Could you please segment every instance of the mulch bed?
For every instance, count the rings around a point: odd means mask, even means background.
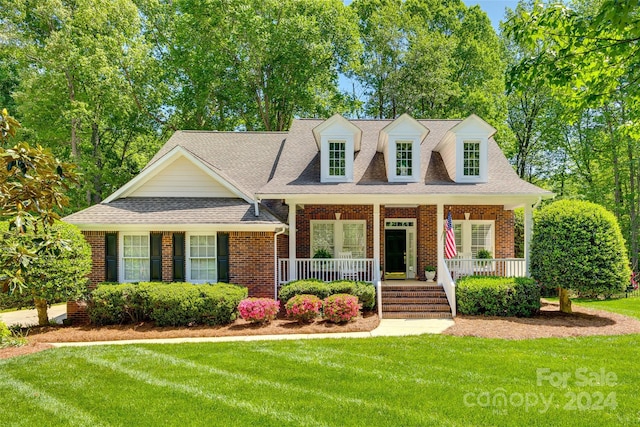
[[[61,326],[55,327],[50,326],[30,328],[27,338],[29,342],[28,346],[0,349],[0,359],[36,352],[53,347],[46,343],[67,342],[112,341],[123,340],[192,337],[214,337],[260,335],[330,333],[371,331],[379,325],[379,319],[376,313],[364,313],[364,315],[347,324],[334,324],[323,320],[315,321],[309,324],[303,324],[280,318],[266,325],[253,324],[240,319],[228,325],[220,326],[165,327],[156,327],[153,322],[145,322],[137,324],[115,325],[98,327],[89,325],[65,327]]]
[[[47,343],[64,342],[101,341],[140,339],[191,337],[213,337],[281,334],[303,334],[345,332],[370,331],[378,327],[379,321],[377,314],[369,313],[345,325],[338,325],[319,320],[309,324],[300,324],[284,319],[278,319],[267,325],[257,325],[246,322],[240,319],[229,325],[213,327],[204,326],[182,327],[156,327],[151,321],[138,324],[95,327],[89,325],[68,327],[34,327],[29,331],[28,338],[29,344],[25,346],[0,349],[0,359],[22,355],[44,350],[53,347]],[[614,313],[575,306],[572,314],[560,313],[558,303],[550,303],[544,300],[540,315],[530,318],[467,316],[461,315],[455,318],[455,325],[444,331],[445,335],[508,339],[526,339],[556,337],[570,337],[596,335],[640,334],[640,320]]]
[[[556,337],[571,337],[595,335],[607,335],[640,334],[640,320],[615,313],[572,305],[573,314],[567,314],[559,312],[559,304],[543,300],[540,314],[531,318],[525,318],[484,316],[470,316],[460,315],[455,318],[455,325],[446,330],[443,334],[458,336],[470,336],[488,338],[515,339],[526,339]]]

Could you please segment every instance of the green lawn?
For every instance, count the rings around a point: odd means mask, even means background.
[[[590,308],[603,310],[617,313],[640,319],[640,298],[636,297],[631,298],[625,298],[606,300],[580,299],[581,298],[572,299],[572,304],[574,304]],[[558,298],[545,298],[548,300],[557,302]]]
[[[640,335],[625,336],[511,341],[439,336],[202,344],[111,346],[54,349],[24,357],[0,361],[0,401],[3,425],[37,425],[210,426],[348,426],[509,425],[606,426],[637,425],[640,421],[638,351]],[[565,385],[548,380],[565,376]],[[583,380],[586,375],[600,376],[589,383]],[[506,406],[499,396],[507,396]]]
[[[594,300],[576,299],[572,301],[578,305],[596,309],[600,309],[617,313],[633,317],[640,319],[640,298],[636,297],[632,298],[624,298],[600,301],[601,300]]]

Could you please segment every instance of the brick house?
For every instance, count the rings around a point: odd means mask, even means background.
[[[528,273],[528,254],[532,225],[532,206],[553,194],[518,178],[493,138],[496,129],[474,114],[463,120],[416,120],[405,114],[394,120],[348,120],[337,114],[328,119],[296,119],[288,132],[240,132],[176,131],[140,174],[99,204],[65,217],[65,221],[78,225],[93,249],[92,285],[103,282],[152,281],[229,282],[248,286],[250,295],[273,297],[281,283],[300,278],[315,277],[331,280],[346,278],[398,284],[402,280],[425,280],[425,266],[437,268],[437,285],[446,293],[455,316],[454,278],[481,269],[491,274],[524,275]],[[514,259],[514,208],[525,208],[525,259]],[[450,213],[459,257],[445,261],[443,231]],[[493,261],[479,264],[475,258],[483,249],[492,255]],[[67,311],[72,318],[77,307],[71,302]]]

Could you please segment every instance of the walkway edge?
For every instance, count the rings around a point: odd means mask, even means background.
[[[78,347],[108,345],[157,344],[204,343],[243,342],[312,339],[343,338],[366,338],[388,336],[413,336],[427,334],[439,334],[455,323],[450,319],[407,320],[401,319],[383,319],[377,328],[368,332],[319,333],[315,334],[291,334],[269,335],[230,336],[216,337],[193,337],[171,338],[124,340],[83,342],[66,342],[48,343],[55,347]]]

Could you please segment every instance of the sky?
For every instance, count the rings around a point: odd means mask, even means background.
[[[494,28],[497,30],[500,22],[504,17],[506,8],[515,9],[518,2],[517,0],[462,0],[468,6],[475,5],[479,5],[481,9],[485,11],[490,19]]]

